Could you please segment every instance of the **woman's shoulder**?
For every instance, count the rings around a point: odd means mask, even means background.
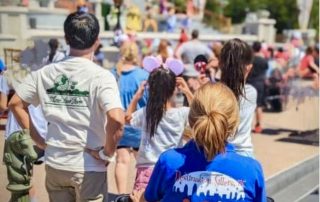
[[[235,152],[227,152],[227,155],[229,156],[224,156],[224,157],[220,159],[224,160],[228,160],[230,165],[231,164],[233,165],[237,164],[239,169],[241,170],[242,169],[249,171],[250,169],[250,173],[262,174],[262,167],[260,163],[260,162],[255,159],[254,158],[241,155]]]
[[[167,150],[161,154],[158,161],[163,166],[168,167],[174,170],[175,169],[179,167],[184,164],[185,157],[184,159],[183,155],[184,156],[179,149],[170,149],[168,150]]]
[[[133,73],[134,71],[135,73],[140,75],[143,76],[147,76],[150,74],[148,72],[143,69],[143,68],[139,66],[135,66]]]
[[[178,148],[170,149],[162,153],[159,159],[162,163],[169,165],[170,167],[175,166],[179,166],[185,162],[187,156],[189,158],[191,153],[193,158],[194,157],[201,155],[201,151],[200,153],[195,143],[195,142],[191,140],[183,146],[184,147]]]

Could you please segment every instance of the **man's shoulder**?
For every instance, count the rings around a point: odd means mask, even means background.
[[[268,60],[265,58],[261,56],[254,56],[254,60],[253,58],[254,62],[254,63],[263,64],[261,63],[265,64],[263,63],[268,63]]]

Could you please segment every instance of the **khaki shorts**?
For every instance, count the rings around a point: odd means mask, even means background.
[[[47,165],[45,166],[46,172],[46,188],[48,192],[50,202],[107,202],[107,172],[77,172],[67,171],[55,169]]]

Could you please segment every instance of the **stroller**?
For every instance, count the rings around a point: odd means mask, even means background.
[[[281,112],[283,109],[282,97],[282,93],[284,88],[284,79],[283,79],[281,71],[279,69],[275,68],[272,72],[270,76],[266,81],[265,94],[265,101],[267,109],[267,111],[274,112]]]

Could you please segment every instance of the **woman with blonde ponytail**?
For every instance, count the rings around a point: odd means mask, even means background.
[[[243,156],[236,153],[233,145],[227,142],[228,138],[234,134],[239,124],[239,111],[238,102],[233,92],[228,87],[221,83],[215,84],[207,84],[203,86],[195,93],[194,98],[190,106],[189,123],[193,133],[194,138],[187,143],[184,147],[177,149],[172,149],[162,153],[155,167],[152,175],[144,194],[145,200],[150,202],[157,201],[193,201],[197,202],[210,201],[217,201],[232,202],[239,201],[254,202],[262,202],[266,201],[266,197],[263,173],[261,166],[257,161],[252,158]]]
[[[137,44],[134,42],[129,41],[124,43],[120,48],[120,58],[118,63],[112,72],[115,76],[119,86],[121,101],[123,106],[126,111],[128,107],[140,85],[143,81],[147,80],[149,74],[138,65],[140,64],[139,51]],[[115,176],[118,193],[122,194],[130,192],[127,189],[130,160],[132,153],[135,157],[139,148],[141,136],[141,130],[132,127],[125,124],[123,136],[120,141],[118,145],[117,152],[117,156],[115,170]],[[137,104],[137,110],[145,106],[147,102],[146,93],[139,100]]]
[[[193,132],[195,141],[198,146],[202,147],[205,153],[207,160],[212,160],[214,156],[220,153],[224,152],[226,142],[226,139],[234,133],[239,121],[239,109],[235,97],[230,95],[230,89],[224,85],[220,84],[214,85],[206,85],[201,88],[197,91],[195,96],[198,98],[193,101],[191,105],[189,116],[189,122],[192,127]]]

